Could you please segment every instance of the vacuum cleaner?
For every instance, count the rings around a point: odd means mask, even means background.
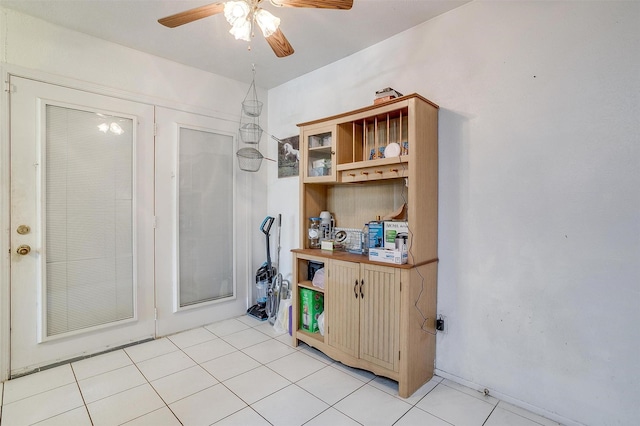
[[[276,268],[272,266],[270,251],[270,230],[275,219],[268,215],[263,221],[260,227],[260,231],[265,234],[266,242],[266,254],[267,258],[265,263],[257,270],[255,278],[256,286],[258,290],[257,299],[257,303],[247,310],[247,314],[261,321],[266,321],[269,317],[269,312],[267,312],[267,301],[269,292],[273,293],[273,285],[277,272]]]

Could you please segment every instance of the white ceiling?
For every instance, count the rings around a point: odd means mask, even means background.
[[[228,31],[230,27],[222,15],[216,15],[172,29],[167,28],[157,23],[157,19],[212,2],[208,0],[0,0],[0,5],[77,31],[223,76],[249,83],[252,77],[252,63],[256,68],[256,85],[269,89],[323,66],[343,58],[470,1],[466,0],[354,0],[354,7],[349,11],[303,8],[276,8],[265,0],[261,6],[281,18],[281,29],[295,50],[294,54],[285,58],[277,58],[258,29],[252,42],[236,41]]]

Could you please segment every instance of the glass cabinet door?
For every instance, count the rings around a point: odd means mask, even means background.
[[[336,176],[334,160],[335,152],[335,132],[332,125],[331,127],[305,132],[302,140],[304,156],[303,161],[303,176],[305,182],[313,182],[334,181]]]

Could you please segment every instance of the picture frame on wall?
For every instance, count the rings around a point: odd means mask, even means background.
[[[300,154],[299,147],[299,135],[296,135],[280,140],[278,154],[278,178],[290,177],[299,175]]]

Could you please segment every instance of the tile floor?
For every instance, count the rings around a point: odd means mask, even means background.
[[[542,417],[442,378],[435,377],[408,399],[398,398],[396,382],[337,363],[307,345],[291,348],[289,334],[277,334],[268,323],[243,316],[32,374],[0,384],[1,426],[50,425],[147,425],[151,426],[174,425],[439,425],[533,426],[557,424]]]

